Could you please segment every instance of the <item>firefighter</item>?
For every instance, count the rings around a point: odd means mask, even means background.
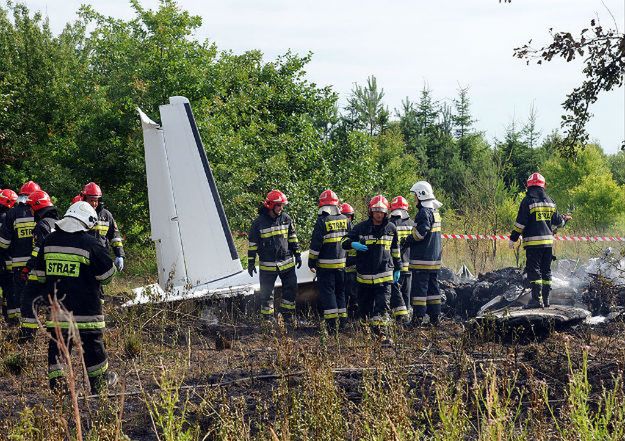
[[[30,194],[41,189],[38,184],[32,181],[28,181],[20,189],[16,204],[7,213],[0,234],[0,246],[10,258],[11,264],[12,286],[7,299],[7,312],[9,323],[13,325],[19,325],[20,315],[21,296],[24,285],[21,275],[22,270],[31,256],[33,245],[32,234],[35,224],[33,215],[26,201]]]
[[[11,261],[9,256],[0,248],[0,304],[2,312],[2,315],[6,321],[8,321],[7,308],[7,298],[12,290]],[[18,196],[13,190],[9,189],[0,190],[0,232],[2,231],[2,227],[8,210],[13,207],[17,200]]]
[[[399,282],[401,267],[401,259],[397,231],[395,225],[388,220],[389,203],[383,195],[376,195],[369,202],[369,218],[353,227],[341,244],[345,250],[352,249],[357,250],[357,271],[356,280],[358,284],[358,302],[361,319],[370,325],[375,333],[383,337],[383,344],[393,344],[386,336],[385,328],[388,324],[388,313],[390,308],[391,284]]]
[[[411,306],[410,303],[410,293],[412,277],[409,267],[409,250],[407,246],[402,251],[402,267],[400,279],[398,283],[394,283],[391,288],[391,308],[393,316],[398,322],[406,324],[410,321]],[[403,196],[396,196],[391,202],[390,211],[390,221],[396,226],[399,240],[401,244],[411,233],[414,223],[408,212],[409,206],[408,202]]]
[[[351,248],[346,251],[346,266],[344,272],[344,282],[346,303],[349,317],[354,319],[358,314],[358,310],[356,274],[356,261],[357,251]],[[347,203],[343,203],[340,207],[340,212],[348,218],[348,233],[353,225],[355,212],[352,206]]]
[[[411,301],[413,309],[412,325],[416,326],[421,325],[427,311],[432,325],[438,325],[441,308],[441,296],[438,281],[438,276],[441,266],[442,249],[441,234],[441,217],[438,210],[442,205],[435,197],[431,185],[425,181],[419,181],[412,186],[410,190],[415,196],[417,211],[411,233],[405,240],[405,246],[409,247],[409,268],[412,274],[411,291]]]
[[[569,214],[561,215],[557,212],[556,205],[550,197],[545,192],[545,178],[539,173],[532,173],[527,181],[527,192],[520,205],[518,213],[509,242],[509,247],[513,249],[516,242],[522,234],[522,242],[526,252],[526,267],[527,279],[531,288],[531,300],[528,304],[527,308],[550,307],[549,299],[551,288],[551,270],[553,238],[553,230],[564,226],[571,218]]]
[[[249,231],[248,264],[248,272],[251,278],[256,271],[255,261],[258,254],[260,272],[259,276],[261,300],[261,315],[266,319],[273,321],[274,307],[274,297],[273,292],[276,279],[279,276],[282,283],[282,293],[281,310],[284,317],[295,319],[295,298],[297,290],[297,276],[294,267],[301,268],[302,262],[298,240],[294,224],[289,216],[283,210],[288,203],[287,197],[280,190],[271,190],[267,195],[259,211],[258,217],[254,220]]]
[[[312,233],[308,262],[309,268],[317,274],[317,283],[319,291],[319,298],[324,320],[329,331],[337,331],[339,327],[343,328],[347,323],[347,312],[344,285],[344,269],[346,265],[346,254],[341,245],[342,239],[346,236],[348,229],[348,220],[346,216],[341,214],[337,195],[331,190],[325,190],[320,195],[318,205],[319,209],[317,220]]]
[[[38,328],[37,313],[37,305],[44,301],[45,293],[35,274],[31,272],[35,267],[36,260],[44,240],[53,230],[56,222],[59,218],[57,209],[53,204],[49,195],[43,191],[35,191],[28,196],[26,203],[30,208],[35,220],[36,224],[33,230],[33,247],[31,257],[20,273],[22,280],[25,284],[22,294],[21,303],[21,322],[19,342],[24,343],[32,340],[34,337]]]
[[[101,189],[95,182],[90,182],[83,187],[80,195],[83,201],[87,202],[95,209],[98,214],[98,219],[97,223],[94,227],[94,234],[102,240],[103,244],[106,249],[110,245],[113,250],[115,257],[114,263],[118,271],[122,271],[124,267],[124,260],[125,256],[122,239],[118,228],[113,216],[109,210],[105,208],[102,199],[103,194]],[[73,203],[77,202],[77,196],[72,199]]]
[[[57,221],[55,229],[43,240],[33,272],[41,283],[45,283],[45,290],[53,302],[58,302],[60,310],[51,305],[52,313],[45,325],[53,338],[50,339],[48,349],[48,376],[52,390],[59,386],[64,375],[63,365],[71,361],[63,359],[56,340],[55,328],[61,328],[63,340],[71,347],[75,340],[69,338],[69,327],[75,327],[80,337],[83,358],[90,384],[92,393],[100,393],[103,387],[113,385],[117,378],[115,373],[108,371],[108,361],[103,339],[105,324],[100,296],[101,285],[109,283],[116,271],[107,249],[89,231],[97,222],[99,216],[89,203],[81,201],[71,205],[61,220]]]

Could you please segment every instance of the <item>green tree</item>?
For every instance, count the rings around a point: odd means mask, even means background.
[[[580,184],[570,191],[571,198],[576,207],[575,217],[573,221],[574,225],[593,232],[606,232],[613,228],[619,217],[625,213],[625,186],[617,184],[609,173],[604,173],[597,175],[593,174],[584,176]]]
[[[625,185],[625,152],[623,151],[616,154],[609,156],[608,160],[614,180],[620,185]]]
[[[369,135],[379,134],[385,129],[389,121],[389,112],[383,103],[384,93],[384,88],[378,88],[377,81],[375,76],[371,76],[367,78],[367,83],[364,87],[355,83],[348,101],[347,110],[348,114],[355,118],[356,128],[366,130]]]

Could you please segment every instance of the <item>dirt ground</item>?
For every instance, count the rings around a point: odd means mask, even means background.
[[[588,378],[594,394],[613,386],[616,377],[622,373],[625,360],[625,324],[616,321],[593,329],[583,324],[525,344],[489,341],[474,329],[446,318],[438,328],[391,329],[396,346],[383,349],[376,338],[355,324],[349,331],[336,336],[321,332],[315,322],[295,329],[281,326],[267,327],[250,318],[225,319],[219,324],[208,324],[199,318],[202,314],[196,306],[190,304],[164,307],[152,306],[127,310],[119,308],[119,301],[106,303],[108,329],[106,339],[111,369],[120,375],[120,383],[110,392],[109,401],[123,421],[123,432],[133,440],[158,440],[146,403],[159,397],[159,387],[175,383],[188,406],[186,420],[202,428],[210,428],[218,409],[206,410],[206,406],[219,406],[219,400],[241,399],[245,404],[243,411],[252,419],[263,409],[263,418],[270,421],[273,415],[271,407],[279,384],[286,381],[294,387],[308,374],[310,366],[320,360],[331,370],[334,380],[348,401],[357,405],[363,398],[362,378],[364,373],[381,369],[402,370],[410,390],[423,402],[433,399],[433,383],[465,381],[470,385],[481,380],[487,367],[496,371],[502,378],[514,378],[514,386],[527,394],[519,401],[522,406],[532,406],[532,392],[547,384],[551,401],[556,409],[565,402],[568,376],[582,365],[584,351],[588,358]],[[40,405],[53,410],[58,403],[48,390],[46,372],[47,335],[39,331],[36,342],[21,350],[15,343],[15,330],[0,326],[0,419],[6,430],[17,422],[25,409]],[[95,398],[80,398],[84,424],[88,428],[97,418],[92,410],[101,406]],[[84,394],[83,376],[79,377],[78,385]]]

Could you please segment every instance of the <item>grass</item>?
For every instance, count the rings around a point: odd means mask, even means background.
[[[392,330],[395,348],[381,348],[378,340],[362,329],[338,336],[320,332],[315,326],[291,331],[281,324],[272,329],[261,329],[254,317],[233,321],[224,315],[221,326],[210,326],[200,321],[202,304],[188,303],[121,309],[119,303],[129,288],[150,281],[141,268],[150,264],[134,260],[152,258],[148,251],[138,255],[129,250],[129,272],[116,281],[104,306],[109,326],[105,338],[112,369],[120,373],[121,385],[103,400],[78,394],[80,418],[84,440],[349,440],[616,440],[625,438],[625,396],[621,374],[625,359],[625,324],[617,321],[597,330],[581,327],[552,335],[540,344],[496,343],[472,335],[460,324],[447,321],[439,329]],[[66,398],[53,396],[46,385],[46,337],[41,330],[29,351],[22,351],[15,345],[15,332],[1,323],[0,336],[0,440],[51,440],[77,439],[72,407]],[[469,255],[469,249],[447,250],[447,256],[460,262]],[[514,256],[501,248],[491,264],[495,266]],[[77,366],[76,391],[83,391],[86,379]],[[234,301],[221,309],[229,312],[237,306]],[[229,344],[215,345],[218,339]]]

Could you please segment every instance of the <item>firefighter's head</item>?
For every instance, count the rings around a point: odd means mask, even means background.
[[[20,203],[25,204],[28,196],[33,192],[41,190],[41,188],[36,182],[32,181],[28,181],[22,185],[19,191],[19,194],[17,202]]]
[[[80,194],[83,200],[91,205],[95,210],[99,206],[102,195],[102,190],[95,182],[90,182],[84,186]]]
[[[43,191],[39,190],[31,193],[27,198],[26,203],[34,214],[45,208],[49,207],[53,207],[53,203],[49,195]]]
[[[432,186],[428,182],[424,181],[418,181],[411,187],[410,192],[414,194],[417,207],[421,205],[428,208],[437,209],[443,205],[436,198],[433,191]]]
[[[537,172],[530,174],[526,184],[528,188],[533,186],[538,187],[544,188],[546,185],[546,181],[544,177],[544,176]]]
[[[13,207],[17,200],[18,196],[13,190],[9,189],[4,189],[0,191],[0,209],[8,209]]]
[[[278,190],[273,189],[269,192],[266,197],[263,204],[266,209],[268,210],[269,214],[275,217],[279,216],[283,210],[284,206],[288,204],[288,200],[284,193]]]
[[[347,203],[343,203],[340,207],[340,212],[351,220],[353,220],[354,216],[354,211],[353,207],[349,204]]]
[[[378,225],[382,223],[386,217],[388,213],[389,209],[389,204],[387,199],[382,195],[376,195],[370,200],[368,208],[369,208],[369,215],[373,220],[374,224]]]
[[[391,216],[399,216],[404,217],[409,209],[409,205],[407,200],[402,196],[397,196],[392,199],[390,206]]]
[[[340,213],[339,203],[339,199],[335,192],[329,189],[324,191],[323,191],[319,197],[318,206],[320,215],[325,212],[332,215],[336,215]]]

